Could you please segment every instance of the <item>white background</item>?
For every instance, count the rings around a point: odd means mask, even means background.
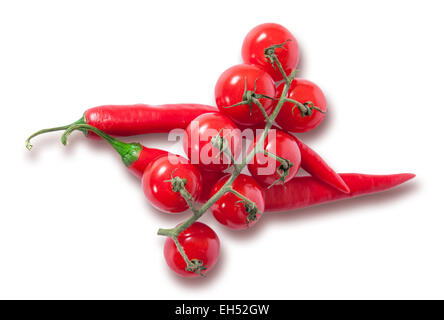
[[[222,298],[283,298],[444,298],[443,118],[444,62],[442,2],[436,1],[224,1],[1,1],[0,8],[0,96],[1,119],[0,298],[175,298],[179,299]],[[278,22],[290,29],[299,41],[301,52],[300,76],[310,79],[323,88],[329,103],[329,117],[317,131],[299,136],[341,172],[385,173],[414,172],[418,176],[415,180],[393,191],[369,197],[282,214],[266,215],[251,231],[233,232],[221,227],[209,216],[204,218],[220,235],[222,248],[219,264],[205,279],[186,280],[178,277],[170,271],[163,260],[162,247],[164,239],[156,235],[157,228],[173,226],[182,220],[184,216],[168,216],[153,209],[144,197],[138,180],[131,175],[110,148],[100,141],[89,141],[76,132],[67,148],[61,145],[58,133],[36,138],[32,153],[25,149],[24,140],[30,133],[44,127],[66,124],[78,119],[86,108],[103,104],[162,103],[192,102],[214,104],[213,87],[220,73],[240,60],[240,48],[244,36],[253,26],[265,22]],[[132,138],[147,145],[182,152],[179,144],[166,142],[166,134]]]

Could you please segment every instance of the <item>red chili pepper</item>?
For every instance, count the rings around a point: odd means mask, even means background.
[[[123,162],[134,175],[139,178],[142,178],[144,172],[148,164],[160,157],[168,154],[168,152],[160,149],[148,148],[138,143],[126,143],[110,136],[98,129],[89,125],[83,124],[79,124],[69,127],[63,136],[62,139],[63,144],[66,144],[68,135],[75,130],[90,131],[101,137],[105,140],[118,152],[121,157]],[[212,187],[222,176],[226,175],[226,173],[220,172],[211,172],[201,171],[203,179],[203,189],[197,201],[204,202],[208,200]]]
[[[86,131],[91,131],[105,140],[119,153],[124,163],[133,174],[140,178],[141,178],[147,165],[154,160],[161,156],[167,155],[169,152],[160,149],[148,148],[138,143],[127,143],[114,138],[100,130],[88,124],[76,124],[69,127],[62,136],[62,143],[66,145],[68,136],[73,130]]]
[[[350,189],[350,193],[346,194],[323,183],[312,177],[296,177],[284,185],[276,185],[271,188],[265,190],[265,211],[281,211],[297,209],[337,200],[353,198],[359,196],[383,191],[392,188],[405,182],[415,177],[415,175],[410,173],[395,174],[389,175],[373,175],[350,173],[339,174]]]
[[[173,129],[180,128],[185,129],[190,122],[198,116],[204,113],[213,112],[217,111],[217,108],[205,105],[197,104],[170,104],[154,106],[143,104],[138,104],[134,105],[106,105],[92,108],[87,110],[81,119],[69,125],[40,130],[29,137],[26,142],[27,149],[31,149],[30,139],[38,135],[49,132],[64,130],[75,124],[88,124],[108,134],[123,136],[128,136],[142,134],[168,132]],[[89,137],[97,137],[94,133]],[[84,130],[85,135],[88,131]]]
[[[341,177],[313,150],[308,146],[298,139],[297,137],[293,136],[299,147],[301,154],[301,167],[311,175],[316,178],[333,187],[345,193],[349,193],[350,189]]]

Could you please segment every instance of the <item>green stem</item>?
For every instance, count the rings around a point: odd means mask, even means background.
[[[177,237],[179,234],[190,226],[196,221],[218,200],[227,192],[232,190],[231,186],[242,170],[253,159],[254,155],[263,150],[263,144],[268,133],[268,132],[281,109],[289,89],[289,84],[285,84],[282,94],[276,107],[266,124],[265,128],[254,148],[247,156],[245,160],[238,167],[240,171],[235,171],[220,189],[195,213],[184,222],[174,228],[168,229],[164,229],[162,228],[158,230],[158,235],[173,237]],[[291,83],[296,73],[294,69],[289,78]]]
[[[309,111],[309,107],[298,101],[293,99],[287,98],[285,100],[290,103],[294,104],[299,110],[300,111],[302,116],[308,115]]]
[[[298,108],[301,113],[302,117],[311,115],[313,110],[316,110],[324,114],[327,112],[321,110],[321,109],[313,105],[311,105],[309,106],[296,100],[288,98],[286,98],[285,101],[293,104]]]
[[[181,188],[179,192],[187,203],[187,204],[194,214],[198,211],[195,207],[194,204],[194,200],[192,196],[185,188]]]
[[[234,156],[231,151],[230,148],[225,148],[222,152],[226,154],[230,159],[233,167],[236,172],[240,172],[238,165],[237,166],[236,161],[234,157]]]
[[[262,151],[265,155],[275,159],[276,160],[278,160],[284,168],[284,169],[288,169],[292,164],[291,162],[286,159],[279,156],[273,153],[269,152],[266,150],[262,150]]]
[[[191,263],[189,259],[184,251],[183,247],[180,244],[177,238],[178,237],[172,237],[173,241],[175,242],[176,246],[177,247],[180,254],[181,254],[187,265],[187,266],[192,264]]]
[[[238,191],[232,188],[228,191],[230,192],[234,195],[241,199],[242,200],[251,204],[256,205],[255,203],[248,198],[242,194],[238,192]]]
[[[325,114],[326,112],[315,106],[313,106],[312,109],[315,110],[319,111],[321,113]]]
[[[26,140],[26,148],[29,150],[31,150],[33,146],[32,145],[30,142],[31,139],[37,136],[42,134],[56,131],[60,131],[65,130],[74,125],[79,124],[86,124],[85,119],[83,116],[82,118],[73,123],[68,125],[51,128],[48,128],[40,130],[36,132],[29,136]]]
[[[280,62],[277,58],[278,57],[275,57],[276,61],[275,59],[276,65],[277,65],[279,70],[283,76],[286,84],[288,85],[290,84],[292,80],[290,80],[288,76],[286,74],[283,68],[281,63]]]
[[[296,70],[293,70],[289,77],[286,75],[276,56],[276,58],[279,68],[285,80],[285,84],[282,93],[276,106],[272,113],[268,118],[264,129],[254,148],[247,155],[241,164],[237,166],[237,168],[225,183],[207,202],[203,204],[199,210],[193,211],[193,215],[186,220],[181,224],[173,228],[167,229],[160,228],[158,231],[158,235],[166,236],[175,239],[176,246],[183,257],[188,267],[190,262],[191,263],[179,242],[177,241],[177,237],[185,230],[201,217],[207,210],[227,192],[232,192],[244,201],[248,201],[249,204],[253,202],[232,188],[232,184],[241,173],[248,163],[250,163],[256,154],[262,151],[264,142],[267,135],[282,107],[285,102],[290,86],[296,74]],[[251,218],[250,215],[248,222],[255,219],[254,211]]]
[[[254,97],[252,97],[252,99],[253,103],[254,103],[258,106],[262,113],[266,121],[269,121],[269,117],[266,111],[265,110],[265,109],[259,100],[260,99],[258,99]]]
[[[172,237],[173,240],[179,252],[186,263],[187,267],[187,271],[191,271],[200,275],[200,276],[204,276],[205,275],[201,273],[201,270],[205,270],[205,266],[201,265],[201,261],[192,260],[197,263],[198,261],[199,265],[194,264],[188,257],[184,250],[182,245],[178,241],[177,237]]]
[[[105,140],[118,152],[126,166],[129,166],[138,160],[140,153],[143,148],[139,143],[126,143],[122,141],[116,139],[112,137],[100,130],[90,125],[86,124],[74,124],[66,129],[61,139],[63,144],[66,145],[68,136],[75,130],[82,130],[89,131],[93,132]]]

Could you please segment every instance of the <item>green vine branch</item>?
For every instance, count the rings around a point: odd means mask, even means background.
[[[255,81],[254,88],[252,91],[247,89],[247,80],[245,77],[245,85],[243,94],[242,99],[243,100],[239,102],[230,106],[224,107],[225,108],[231,108],[243,105],[248,105],[250,110],[250,115],[252,115],[252,108],[253,108],[252,104],[254,103],[260,110],[267,122],[269,119],[269,117],[265,109],[259,100],[264,98],[267,99],[275,100],[275,98],[273,97],[269,97],[269,96],[257,93],[256,92],[257,88],[256,87],[257,78]]]
[[[187,264],[187,271],[196,272],[200,274],[204,267],[200,261],[189,259],[182,246],[177,239],[180,234],[200,218],[204,214],[209,210],[212,205],[228,192],[232,193],[238,197],[245,207],[246,211],[249,215],[249,222],[254,220],[258,209],[255,203],[232,188],[233,183],[247,164],[251,162],[256,154],[263,151],[264,142],[272,126],[284,103],[288,102],[287,96],[289,88],[296,74],[296,70],[293,70],[291,74],[287,76],[279,60],[273,51],[277,48],[282,48],[285,43],[270,47],[265,50],[265,55],[273,65],[277,65],[285,80],[285,84],[281,95],[275,108],[269,117],[258,99],[263,98],[276,99],[255,93],[256,88],[252,91],[248,91],[245,83],[245,89],[242,101],[230,107],[242,105],[250,105],[251,109],[251,103],[255,103],[262,111],[266,120],[266,124],[264,130],[257,141],[253,149],[249,152],[244,160],[236,166],[234,172],[220,189],[205,203],[198,209],[195,208],[193,203],[190,202],[190,207],[194,214],[176,227],[168,229],[160,228],[158,231],[158,235],[170,237],[174,240],[178,250],[181,254]],[[226,147],[226,143],[220,133],[211,141],[214,146],[218,147],[221,152],[228,153],[230,150]],[[288,160],[275,156],[276,159],[280,161],[284,169],[292,165]],[[178,190],[187,202],[188,196],[181,191],[186,187],[184,185]],[[229,155],[234,165],[234,159],[230,151]],[[268,156],[273,156],[269,152]],[[177,177],[173,179],[181,179]]]

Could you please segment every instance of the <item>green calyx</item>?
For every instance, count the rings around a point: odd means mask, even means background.
[[[131,165],[139,159],[140,153],[143,148],[140,143],[124,143],[123,148],[118,149],[116,146],[113,146],[116,151],[121,155],[122,160],[127,167],[131,166]]]
[[[105,140],[118,152],[122,159],[122,160],[127,167],[131,166],[134,162],[138,160],[141,152],[143,148],[141,144],[137,143],[126,143],[122,141],[116,139],[106,134],[102,131],[90,125],[86,124],[75,124],[68,127],[63,134],[61,139],[63,144],[66,145],[68,136],[74,131],[77,130],[84,132],[86,135],[90,131],[96,134],[101,137]]]
[[[267,122],[269,118],[264,108],[259,100],[260,99],[265,99],[276,100],[276,98],[267,96],[267,95],[260,94],[256,92],[257,88],[256,84],[257,82],[257,78],[255,81],[254,88],[252,91],[247,89],[247,78],[245,78],[245,85],[243,94],[241,102],[234,104],[233,105],[224,107],[225,108],[231,108],[236,107],[242,105],[248,105],[250,110],[250,116],[252,115],[253,111],[253,104],[255,104],[260,110],[263,114],[266,121],[267,119]]]
[[[321,109],[314,105],[314,103],[310,101],[304,102],[306,103],[301,103],[298,101],[291,99],[287,98],[286,101],[294,104],[292,108],[292,114],[294,114],[294,110],[297,108],[300,112],[302,118],[306,116],[310,116],[313,114],[313,110],[315,110],[323,114],[327,113],[321,110]]]
[[[207,269],[206,267],[201,260],[197,259],[193,259],[189,260],[189,263],[187,263],[186,270],[187,271],[193,272],[200,275],[204,277],[205,276],[202,272],[206,270]]]
[[[171,184],[172,190],[175,192],[179,192],[182,190],[184,190],[187,183],[187,180],[176,176],[177,177],[173,177],[169,180],[165,180],[164,182],[170,182]]]
[[[288,39],[287,40],[280,44],[273,45],[269,47],[264,50],[264,55],[266,59],[270,62],[273,68],[275,68],[275,64],[279,63],[275,53],[275,51],[278,47],[279,48],[286,50],[287,49],[283,46],[288,42],[292,40]]]

